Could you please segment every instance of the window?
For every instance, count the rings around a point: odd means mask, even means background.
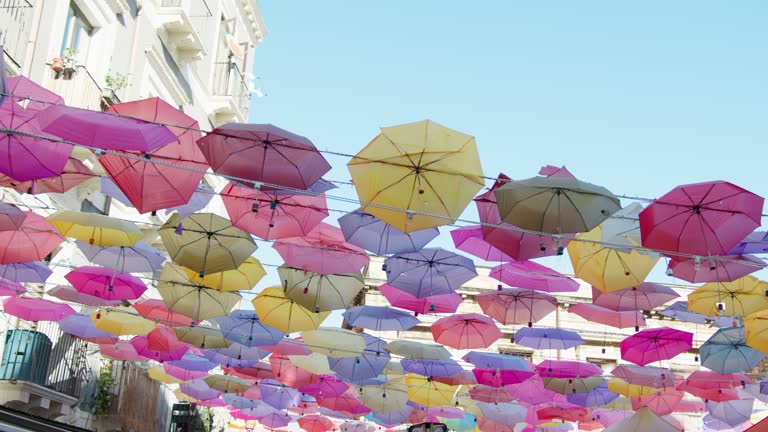
[[[617,361],[613,359],[595,358],[587,357],[587,362],[594,364],[600,367],[605,372],[609,372],[613,370],[617,365]]]
[[[509,347],[499,347],[497,351],[501,354],[508,355],[519,357],[531,361],[532,359],[532,352],[525,351],[516,349]]]
[[[61,55],[64,56],[67,48],[76,53],[82,53],[86,51],[88,47],[89,38],[93,28],[78,7],[72,2],[70,2],[69,10],[67,15],[61,47]]]

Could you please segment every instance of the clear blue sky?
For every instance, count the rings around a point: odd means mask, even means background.
[[[253,100],[251,122],[272,123],[308,137],[320,148],[354,154],[378,133],[378,128],[428,118],[476,137],[485,173],[490,176],[502,171],[516,179],[532,177],[543,164],[564,164],[581,179],[605,186],[617,194],[657,197],[679,184],[718,179],[729,180],[764,196],[768,194],[765,171],[768,158],[768,25],[768,1],[654,1],[632,2],[600,1],[490,1],[476,2],[391,0],[378,2],[264,0],[260,2],[269,34],[256,50],[255,71],[262,79],[268,96]],[[344,158],[328,158],[335,167],[329,177],[335,180],[349,180]],[[352,196],[354,191],[343,188],[335,193]]]

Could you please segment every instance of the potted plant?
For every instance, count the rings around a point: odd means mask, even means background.
[[[67,80],[71,79],[76,72],[77,63],[76,56],[78,51],[68,48],[64,50],[62,57],[56,57],[52,60],[51,67],[56,73],[56,78],[62,77]]]
[[[119,73],[113,72],[110,70],[105,77],[105,86],[102,92],[102,97],[110,103],[119,102],[119,100],[116,95],[116,92],[128,86],[127,76]]]

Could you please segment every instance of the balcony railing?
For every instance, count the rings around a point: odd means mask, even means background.
[[[15,67],[20,68],[29,38],[30,27],[33,10],[33,4],[28,0],[0,0],[0,43],[3,47],[3,50],[14,64]]]
[[[250,91],[247,84],[244,80],[241,72],[236,64],[231,62],[214,63],[214,80],[212,88],[212,96],[227,96],[232,98],[235,106],[240,112],[243,118],[247,120],[250,101]]]
[[[57,73],[47,66],[47,70],[44,77],[43,86],[64,98],[66,104],[75,107],[93,110],[102,110],[102,89],[87,69],[84,66],[80,65],[75,68],[75,72],[71,75],[70,79],[66,79],[61,72]]]

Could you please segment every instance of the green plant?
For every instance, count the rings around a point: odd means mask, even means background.
[[[97,388],[94,397],[94,402],[93,411],[95,415],[104,415],[108,414],[111,406],[112,398],[112,392],[115,382],[112,372],[112,363],[110,362],[100,368],[99,377],[97,383]]]
[[[77,62],[76,55],[77,57],[78,52],[77,50],[70,48],[66,48],[63,53],[63,59],[66,64],[74,66]]]
[[[121,89],[130,86],[127,80],[127,76],[119,73],[114,73],[110,70],[105,77],[106,87],[114,91],[117,91]]]

